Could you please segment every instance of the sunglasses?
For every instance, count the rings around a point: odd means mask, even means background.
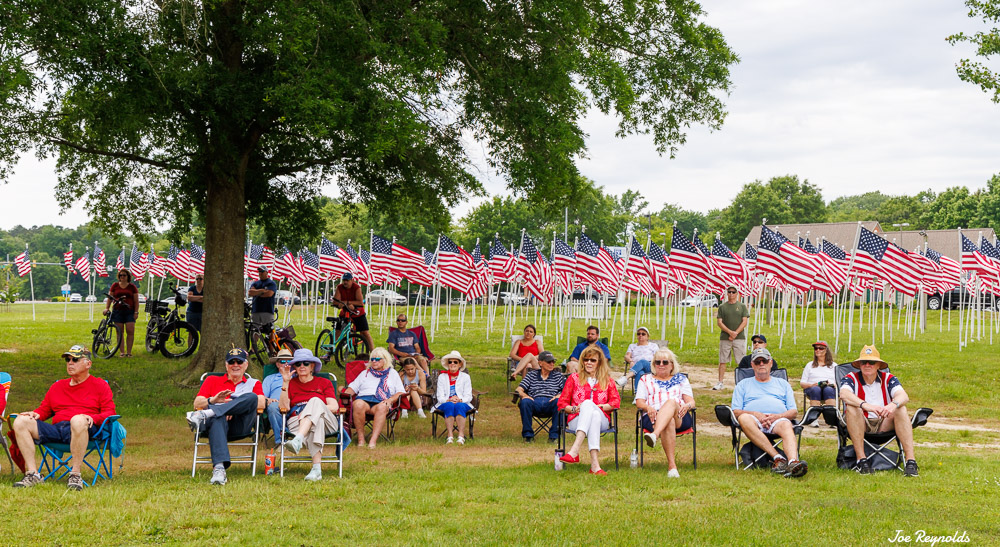
[[[446,365],[459,364],[460,366],[461,362],[462,361],[454,360],[449,360]]]
[[[371,360],[369,361],[374,362],[378,362],[382,360],[382,358],[378,357],[373,357],[369,359]]]
[[[873,361],[861,361],[860,364],[861,366],[870,365],[877,365],[877,362]]]
[[[73,363],[78,362],[82,359],[81,358],[75,357],[66,357],[65,360],[68,363],[72,361]]]
[[[648,336],[648,333],[644,332],[637,332],[636,335],[639,336]]]
[[[116,276],[120,279],[127,278],[127,276],[125,275],[118,275],[120,276]]]
[[[652,364],[656,366],[666,366],[671,364],[670,361],[664,360],[654,360]]]
[[[407,319],[397,319],[396,322],[399,323],[406,323],[407,321]]]
[[[279,364],[288,364],[290,361],[290,359],[281,359],[276,362]]]
[[[758,359],[752,362],[755,365],[763,364],[767,364],[769,360],[765,359]]]
[[[232,359],[227,361],[227,364],[232,365],[241,365],[243,364],[247,362],[245,360],[237,359]]]
[[[730,290],[725,291],[729,294],[736,294],[737,292],[738,291]]]
[[[586,359],[583,359],[583,362],[598,362],[598,359],[590,358]]]
[[[300,367],[307,367],[312,363],[306,362],[298,362],[293,364],[293,366],[297,368]]]
[[[201,277],[197,278],[196,277],[196,281],[202,281],[205,279],[203,278],[199,278]]]

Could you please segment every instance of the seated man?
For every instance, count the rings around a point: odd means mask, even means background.
[[[75,345],[61,355],[65,358],[68,378],[57,381],[49,389],[36,410],[18,414],[12,425],[13,432],[19,449],[24,459],[26,472],[22,480],[14,483],[13,487],[31,487],[42,482],[35,459],[35,444],[54,443],[69,444],[71,453],[71,468],[68,478],[68,489],[81,490],[83,486],[81,467],[89,441],[94,437],[105,419],[116,414],[112,391],[105,380],[90,375],[91,353],[85,346]],[[51,417],[52,424],[43,421]]]
[[[248,364],[248,356],[245,350],[238,348],[233,348],[225,355],[227,375],[206,377],[193,402],[195,410],[187,413],[187,420],[192,431],[198,430],[207,432],[213,465],[213,473],[209,483],[216,485],[224,485],[227,481],[226,470],[230,465],[230,457],[227,440],[243,438],[250,434],[254,425],[257,410],[264,410],[265,399],[260,382],[245,375]]]
[[[733,392],[731,408],[743,431],[750,440],[773,459],[772,472],[792,477],[801,477],[807,473],[807,462],[798,459],[796,439],[792,422],[797,414],[797,407],[791,386],[783,379],[771,377],[772,359],[769,350],[759,347],[752,352],[751,360],[754,377],[745,379],[738,384]],[[777,451],[765,434],[777,435],[782,438],[787,459]]]
[[[282,418],[279,406],[279,402],[283,381],[280,371],[281,365],[288,364],[293,358],[293,353],[289,350],[283,347],[276,356],[271,358],[270,362],[277,365],[279,371],[266,376],[262,381],[262,390],[265,397],[266,411],[271,430],[274,434],[275,446],[280,445],[282,441],[283,437],[280,431],[282,422]]]
[[[882,360],[875,346],[865,346],[853,364],[861,372],[852,372],[841,379],[840,396],[845,405],[845,418],[846,426],[857,456],[856,471],[862,474],[872,473],[872,462],[865,455],[864,434],[894,431],[901,444],[905,459],[904,476],[918,476],[918,468],[915,458],[912,425],[905,406],[909,399],[907,394],[896,377],[883,369],[888,368],[888,364]]]
[[[743,368],[747,369],[751,368],[751,355],[752,351],[759,348],[766,349],[767,347],[767,338],[762,334],[756,334],[751,337],[751,343],[752,345],[751,352],[742,358],[738,364],[738,368]],[[772,365],[771,372],[777,371],[779,367],[776,360],[772,358]]]
[[[390,329],[388,337],[386,341],[389,352],[395,360],[400,361],[404,358],[409,357],[413,357],[425,374],[429,374],[428,361],[427,357],[423,355],[420,340],[416,332],[407,329],[408,319],[405,314],[398,314],[396,321],[397,325],[396,329]]]
[[[549,441],[553,442],[558,438],[559,430],[558,420],[554,418],[558,414],[557,404],[565,383],[565,378],[561,372],[554,372],[555,358],[551,352],[543,351],[538,355],[539,369],[529,369],[515,391],[520,398],[518,404],[520,411],[522,423],[522,436],[526,442],[532,442],[534,437],[533,426],[533,416],[546,417],[553,417],[552,424],[549,429]]]
[[[587,327],[586,336],[586,341],[576,345],[567,361],[566,370],[567,374],[572,374],[578,372],[579,368],[579,357],[583,350],[589,347],[594,346],[602,350],[610,366],[611,357],[609,348],[599,340],[600,329],[596,326],[592,325]]]

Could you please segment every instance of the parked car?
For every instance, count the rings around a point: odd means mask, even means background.
[[[392,290],[380,289],[371,291],[368,295],[368,305],[381,304],[390,304],[405,305],[407,301],[406,298]]]
[[[278,290],[275,295],[277,299],[276,301],[278,305],[286,305],[287,303],[291,303],[295,305],[300,305],[301,301],[300,297],[287,290]]]
[[[428,291],[422,291],[419,293],[409,293],[409,300],[410,304],[417,305],[432,305],[434,301],[433,295]]]
[[[69,302],[82,302],[82,295],[79,293],[72,293],[69,298]]]
[[[499,294],[500,301],[504,304],[526,305],[529,300],[525,297],[513,292],[501,291]],[[498,295],[490,295],[490,302],[495,304],[498,300]]]
[[[88,295],[85,299],[86,302],[90,303],[95,302],[97,301],[97,297],[94,295]]]
[[[976,306],[976,297],[963,286],[961,287],[956,287],[945,293],[936,293],[927,297],[927,309],[931,310],[950,309],[957,309],[961,306],[966,308]],[[994,296],[988,293],[983,293],[979,295],[982,302],[983,309],[988,311],[996,309],[998,299]]]
[[[144,304],[146,301],[147,300],[146,295],[140,292],[138,295],[139,302],[140,304]]]
[[[718,307],[719,303],[718,298],[714,295],[708,294],[710,295],[704,295],[700,297],[692,296],[687,297],[680,302],[680,307]]]

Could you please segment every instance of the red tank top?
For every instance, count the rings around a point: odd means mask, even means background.
[[[345,303],[354,300],[359,300],[363,301],[363,297],[359,297],[360,290],[360,286],[355,284],[353,288],[347,288],[342,284],[337,286],[337,299]],[[363,304],[354,307],[358,313],[354,317],[364,316],[365,312]],[[345,309],[342,309],[340,313],[340,317],[346,317],[350,316],[349,312]]]
[[[517,350],[516,355],[523,358],[525,355],[530,354],[538,356],[539,352],[538,348],[537,339],[533,339],[531,345],[526,345],[522,339]]]

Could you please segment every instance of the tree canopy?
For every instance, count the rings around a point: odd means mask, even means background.
[[[1000,55],[1000,0],[966,0],[965,4],[969,9],[969,17],[979,18],[987,25],[992,25],[990,29],[968,34],[961,32],[950,36],[946,39],[953,45],[960,43],[966,43],[974,45],[976,55],[984,59],[988,59],[992,56]],[[966,58],[959,61],[956,68],[959,78],[964,81],[978,85],[985,92],[991,95],[991,100],[996,103],[1000,103],[1000,74],[981,61],[977,61]]]

